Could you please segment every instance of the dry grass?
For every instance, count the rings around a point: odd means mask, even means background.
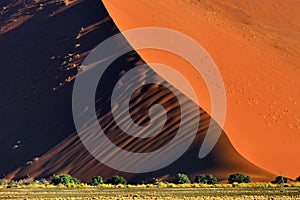
[[[163,200],[176,199],[184,199],[188,200],[204,199],[208,200],[212,199],[216,200],[220,199],[236,200],[257,199],[300,199],[300,186],[288,187],[248,187],[234,187],[236,188],[229,187],[201,188],[179,188],[181,187],[174,188],[168,187],[164,188],[152,187],[147,187],[147,185],[127,186],[117,186],[118,188],[109,188],[109,185],[103,185],[99,187],[91,187],[86,185],[79,188],[74,188],[47,186],[44,188],[12,188],[8,189],[4,188],[0,189],[0,199],[8,200],[13,199],[49,200],[60,199],[62,200],[67,199],[71,200],[83,199],[87,200],[92,199],[111,199],[118,200],[136,199],[134,200],[143,199],[159,199]]]

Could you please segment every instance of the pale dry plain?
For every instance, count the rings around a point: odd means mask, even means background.
[[[50,189],[0,189],[0,199],[11,200],[82,200],[80,199],[87,200],[128,200],[132,199],[137,200],[151,199],[162,200],[177,200],[181,199],[190,200],[223,200],[221,199],[230,200],[261,200],[265,199],[272,200],[279,200],[284,199],[289,200],[296,199],[300,199],[300,193],[299,188],[212,188],[164,188],[132,189],[134,188],[126,189],[74,189]]]

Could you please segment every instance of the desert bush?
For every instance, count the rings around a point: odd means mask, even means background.
[[[186,174],[178,173],[175,177],[175,183],[178,184],[190,183],[191,182],[189,178]]]
[[[31,178],[25,178],[27,179],[13,180],[8,183],[6,180],[6,184],[13,185],[25,186],[36,185],[36,186],[39,185],[48,185],[49,183],[45,178],[41,179],[35,180]],[[1,182],[0,180],[0,184],[1,186]]]
[[[18,183],[19,182],[15,180],[11,180],[9,183],[9,185],[17,185]]]
[[[5,179],[0,179],[0,185],[7,185],[8,183],[9,182]]]
[[[230,183],[231,184],[236,182],[237,183],[250,183],[251,181],[251,180],[250,176],[247,176],[241,173],[236,173],[238,174],[231,174],[228,179],[228,183]]]
[[[63,175],[56,176],[52,178],[51,182],[53,185],[57,185],[61,184],[65,185],[74,184],[80,184],[80,181],[77,179],[72,177],[71,175],[67,174],[61,174]]]
[[[90,184],[90,185],[96,186],[100,184],[103,184],[104,182],[102,177],[100,176],[94,176],[92,179],[91,183]]]
[[[120,176],[115,176],[111,177],[112,178],[106,180],[105,182],[108,184],[116,185],[121,184],[127,184],[127,183],[126,179]]]
[[[283,176],[278,176],[275,178],[276,179],[271,182],[274,184],[280,184],[287,183],[288,182],[288,178]]]
[[[34,180],[33,184],[45,185],[49,185],[49,182],[44,178],[40,179]]]
[[[195,177],[195,181],[196,183],[209,184],[216,184],[218,183],[217,178],[210,174],[201,174]]]
[[[295,179],[297,180],[295,181],[300,182],[300,176]]]
[[[18,185],[29,185],[34,183],[34,179],[30,178],[25,178],[27,179],[22,179],[18,181],[17,182]]]
[[[26,178],[28,179],[13,180],[12,179],[9,183],[9,185],[17,185],[21,186],[22,185],[29,185],[34,183],[34,180],[30,178]]]

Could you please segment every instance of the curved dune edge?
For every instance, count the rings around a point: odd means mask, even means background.
[[[253,165],[241,156],[232,146],[224,132],[213,150],[206,158],[201,160],[197,157],[200,145],[205,135],[210,116],[186,97],[181,95],[190,114],[190,120],[183,125],[188,129],[191,123],[199,123],[198,116],[193,111],[198,108],[202,114],[197,136],[189,150],[178,160],[171,165],[158,171],[144,174],[130,174],[117,171],[107,167],[96,160],[85,149],[77,135],[72,119],[71,103],[72,93],[72,81],[77,71],[76,68],[93,48],[102,41],[118,32],[117,28],[107,13],[102,3],[96,0],[81,0],[73,3],[66,7],[56,1],[48,1],[40,10],[40,4],[33,1],[29,2],[27,6],[21,9],[13,9],[14,13],[0,19],[6,22],[12,22],[11,17],[17,17],[15,21],[23,23],[10,24],[8,29],[4,28],[0,40],[4,48],[2,60],[5,67],[1,74],[1,83],[6,86],[1,95],[2,102],[0,111],[5,121],[0,127],[2,144],[0,148],[1,157],[0,173],[7,179],[31,177],[35,178],[48,177],[54,174],[68,173],[84,181],[90,181],[93,175],[100,175],[105,178],[117,174],[125,176],[130,182],[152,180],[153,177],[162,177],[162,179],[170,179],[178,172],[188,172],[191,178],[200,173],[212,173],[222,180],[226,180],[227,176],[232,173],[241,172],[248,174],[255,180],[269,181],[273,179],[274,175]],[[147,92],[137,93],[133,99],[132,116],[138,124],[147,120],[147,115],[141,115],[140,110],[147,108],[153,100],[157,100],[155,95],[164,96],[167,102],[162,101],[170,115],[167,127],[152,143],[137,140],[121,133],[113,122],[109,108],[109,91],[118,77],[131,68],[144,63],[135,51],[117,60],[107,73],[106,79],[101,81],[96,101],[96,109],[99,116],[100,124],[105,128],[110,139],[125,149],[136,151],[149,151],[166,144],[175,133],[178,125],[178,105],[171,94],[163,89],[158,92],[156,86],[146,88]],[[27,13],[30,9],[31,19],[23,20],[18,20],[22,13]],[[13,8],[23,6],[21,0],[10,1]],[[143,82],[144,70],[136,80]],[[154,73],[149,67],[149,71],[159,80],[164,80]],[[145,99],[141,105],[135,101],[141,98]],[[108,157],[113,156],[113,152],[107,154]],[[19,46],[17,54],[15,47]]]
[[[211,117],[203,110],[182,94],[179,93],[175,96],[182,99],[184,103],[179,105],[173,93],[163,87],[155,85],[148,86],[137,91],[132,97],[132,103],[130,105],[131,115],[123,119],[126,121],[132,117],[139,125],[149,121],[147,114],[141,111],[147,112],[153,101],[165,107],[168,117],[163,130],[149,140],[136,138],[130,136],[120,130],[114,120],[110,108],[110,92],[113,88],[114,82],[129,70],[143,62],[136,53],[131,53],[124,56],[113,64],[100,81],[97,91],[96,100],[96,110],[100,125],[112,142],[118,146],[128,151],[137,152],[149,152],[160,148],[168,143],[176,133],[179,125],[184,129],[188,130],[195,124],[199,126],[196,137],[187,151],[177,160],[168,166],[153,172],[136,174],[119,171],[106,166],[95,159],[85,148],[76,134],[70,136],[62,141],[48,152],[39,158],[39,161],[30,166],[20,167],[8,175],[12,177],[26,177],[29,173],[31,177],[48,177],[54,174],[68,173],[85,181],[90,181],[93,176],[98,174],[105,178],[108,178],[116,174],[126,177],[126,179],[133,183],[144,181],[150,183],[154,176],[160,180],[166,180],[171,181],[178,172],[186,173],[193,181],[196,175],[204,173],[211,173],[218,177],[220,181],[225,182],[230,174],[238,172],[245,173],[251,176],[253,181],[269,181],[273,179],[275,175],[264,170],[254,165],[241,156],[233,147],[230,143],[225,133],[223,131],[218,142],[211,152],[203,159],[198,159],[198,152],[200,147],[206,134]],[[146,76],[152,76],[157,80],[157,84],[165,81],[160,77],[149,67],[147,70],[142,69],[132,82],[136,84],[143,85]],[[188,120],[180,120],[179,106],[188,111]],[[109,148],[106,152],[100,152],[109,159],[119,152],[115,148],[112,152]],[[176,153],[176,148],[186,138],[180,138],[171,150]],[[142,160],[129,160],[125,164],[132,162],[136,162],[143,165]],[[88,134],[88,141],[94,141],[94,137]],[[88,127],[83,131],[87,133],[93,131]],[[156,115],[162,114],[157,111]],[[170,89],[172,86],[167,84]],[[143,99],[142,103],[139,99]],[[199,108],[199,112],[195,111]]]
[[[227,116],[224,129],[235,148],[250,161],[263,168],[276,174],[281,174],[291,177],[296,177],[299,173],[300,163],[296,153],[300,144],[300,93],[296,91],[300,86],[300,56],[300,15],[298,11],[300,7],[300,2],[296,0],[281,1],[277,0],[241,2],[231,0],[221,1],[174,1],[164,1],[156,2],[145,0],[141,1],[133,0],[126,2],[122,2],[115,0],[104,0],[104,4],[118,27],[121,31],[148,26],[170,28],[185,33],[198,41],[208,52],[213,58],[222,74],[227,93],[228,106]],[[191,71],[188,64],[177,58],[167,53],[144,50],[138,52],[146,62],[160,62],[173,67],[185,75],[195,88],[201,107],[210,113],[209,95],[205,86],[195,73]],[[155,69],[160,75],[176,87],[176,81],[172,82],[171,78]]]

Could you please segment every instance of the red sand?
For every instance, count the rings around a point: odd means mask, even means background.
[[[139,0],[122,1],[114,0],[104,0],[105,5],[119,29],[123,31],[138,27],[153,26],[170,28],[184,33],[194,38],[205,48],[215,61],[222,75],[227,92],[228,110],[224,129],[236,150],[252,162],[265,169],[274,173],[294,177],[299,176],[300,162],[298,157],[300,141],[300,36],[300,1],[296,0],[257,0],[249,1],[227,0],[209,0],[205,1],[187,0],[171,0],[161,1]],[[166,64],[178,70],[188,78],[198,95],[200,106],[210,113],[209,95],[204,84],[192,70],[185,70],[190,66],[179,58],[162,52],[144,50],[138,52],[146,62],[157,62]],[[161,75],[166,79],[176,87],[176,82],[169,76]],[[159,70],[155,70],[160,74]]]

